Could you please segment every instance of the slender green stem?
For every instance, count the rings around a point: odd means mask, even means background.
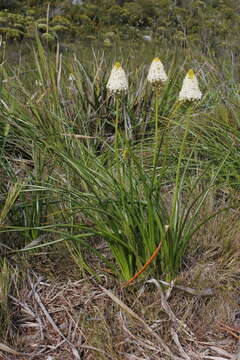
[[[159,91],[156,90],[155,93],[155,138],[154,155],[153,166],[154,172],[155,174],[156,169],[158,153],[158,116],[159,98]]]
[[[168,127],[172,119],[174,119],[175,116],[178,110],[181,105],[181,102],[179,101],[175,101],[177,102],[173,105],[173,109],[169,117]]]
[[[119,179],[120,179],[120,170],[119,153],[119,148],[118,150],[119,140],[118,142],[119,138],[119,108],[120,102],[118,97],[116,97],[116,111],[115,128],[115,142],[114,146],[115,158],[117,169],[117,171]]]
[[[116,96],[116,111],[115,128],[115,155],[118,161],[118,133],[119,117],[119,100]]]
[[[189,129],[190,120],[188,114],[185,115],[187,115],[186,120],[186,125],[183,138],[181,144],[177,167],[176,178],[175,182],[176,186],[174,194],[173,204],[173,208],[172,218],[171,220],[175,218],[175,214],[177,205],[178,197],[179,199],[180,183],[180,177],[181,163],[183,155],[184,148],[185,144]]]

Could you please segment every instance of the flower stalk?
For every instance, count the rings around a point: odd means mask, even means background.
[[[128,81],[124,70],[119,62],[116,62],[112,69],[111,73],[106,86],[110,94],[114,96],[115,100],[116,108],[115,107],[116,112],[115,123],[115,139],[114,150],[115,156],[118,172],[119,177],[120,177],[119,156],[118,146],[119,142],[119,119],[120,101],[120,96],[128,91]]]
[[[161,58],[155,57],[157,58],[154,58],[150,66],[147,78],[148,82],[152,84],[154,88],[155,94],[155,145],[153,163],[153,165],[154,173],[157,165],[158,149],[158,138],[159,140],[158,131],[159,133],[158,124],[158,118],[159,112],[158,114],[159,107],[160,91],[162,87],[166,82],[168,78],[163,65],[160,59]]]

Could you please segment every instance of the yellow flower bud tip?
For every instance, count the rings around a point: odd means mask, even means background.
[[[152,60],[155,62],[161,62],[160,58],[158,57],[156,57]]]
[[[191,69],[190,69],[187,74],[187,77],[190,79],[194,79],[195,77],[194,71]]]
[[[120,62],[116,62],[114,66],[115,69],[120,69],[121,67],[121,66]]]

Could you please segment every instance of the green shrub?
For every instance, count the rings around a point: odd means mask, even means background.
[[[20,30],[12,28],[5,28],[1,27],[0,30],[0,34],[3,35],[4,38],[8,40],[19,40],[23,38],[24,33]]]
[[[130,25],[139,27],[148,26],[150,25],[150,20],[145,13],[143,8],[140,4],[133,2],[135,3],[127,3],[124,5],[124,9],[126,9],[127,13],[128,24]]]
[[[20,1],[14,0],[1,0],[0,6],[0,10],[8,9],[10,10],[15,9],[20,6]]]
[[[117,5],[111,6],[103,17],[103,23],[107,24],[116,25],[114,24],[119,25],[128,23],[128,11],[124,8],[121,7]]]

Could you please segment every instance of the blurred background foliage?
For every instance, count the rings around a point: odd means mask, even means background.
[[[233,0],[116,0],[85,0],[81,1],[65,0],[61,1],[27,0],[2,0],[0,4],[0,35],[9,40],[20,40],[34,38],[36,29],[41,36],[43,40],[52,41],[56,39],[72,41],[83,38],[96,39],[102,38],[131,39],[143,38],[145,35],[145,40],[176,41],[184,45],[199,45],[203,51],[212,48],[228,48],[235,53],[240,49],[237,35],[240,24],[240,2]]]

